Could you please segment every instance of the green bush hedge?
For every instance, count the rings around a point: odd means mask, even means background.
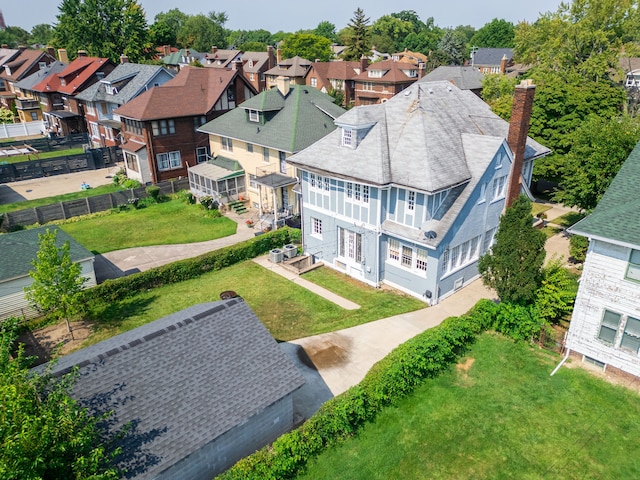
[[[249,479],[254,480],[294,478],[310,458],[318,454],[325,448],[355,434],[364,424],[373,420],[381,409],[408,394],[425,379],[435,377],[445,370],[472,344],[479,333],[493,326],[498,313],[501,307],[488,300],[481,300],[468,314],[458,317],[450,317],[438,326],[427,330],[401,345],[374,366],[359,385],[353,387],[322,405],[318,412],[297,429],[280,437],[271,445],[240,461],[233,467],[218,477],[224,480]]]
[[[295,229],[282,228],[240,243],[220,249],[192,258],[183,260],[113,280],[108,280],[99,285],[83,291],[83,303],[105,302],[109,303],[132,296],[142,291],[195,278],[211,270],[217,270],[258,256],[289,243],[300,241],[300,231]]]

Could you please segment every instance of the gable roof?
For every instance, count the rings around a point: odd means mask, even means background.
[[[330,80],[334,79],[343,80],[353,80],[362,70],[362,64],[358,61],[332,61],[330,62],[313,62],[311,65],[309,74],[313,71],[319,79],[321,86],[325,87],[327,90],[331,88]]]
[[[291,77],[304,77],[307,73],[312,63],[309,61],[299,56],[295,56],[291,58],[283,60],[274,67],[265,72],[266,75],[284,76]]]
[[[201,132],[223,136],[291,153],[302,150],[335,129],[333,120],[345,111],[333,103],[332,97],[306,85],[291,85],[288,95],[283,96],[278,87],[266,90],[244,102],[238,107],[198,128]],[[247,109],[262,111],[266,120],[259,122],[249,121]]]
[[[499,66],[503,57],[506,55],[508,61],[512,61],[514,54],[514,49],[510,48],[478,48],[473,57],[473,65],[490,66]]]
[[[3,69],[0,69],[0,78],[17,82],[18,81],[25,77],[29,70],[42,61],[49,63],[55,60],[48,53],[40,50],[22,49],[19,54],[8,61],[2,64]],[[9,72],[6,71],[8,67]]]
[[[261,71],[266,63],[268,66],[269,56],[269,52],[244,52],[241,58],[243,62],[243,71],[249,73],[257,73]]]
[[[46,67],[39,70],[30,76],[26,77],[16,84],[17,88],[27,91],[34,90],[34,87],[50,76],[58,73],[66,68],[67,64],[56,60],[56,61],[49,64]]]
[[[469,66],[439,66],[421,79],[420,82],[444,81],[449,81],[462,90],[467,90],[482,89],[482,82],[485,77],[479,69]]]
[[[84,405],[98,411],[114,410],[112,421],[116,429],[132,421],[133,431],[122,440],[124,455],[120,467],[131,467],[130,473],[139,478],[152,478],[294,391],[304,384],[302,376],[250,308],[241,298],[199,304],[62,357],[53,366],[52,375],[61,375],[78,366],[79,374],[72,393]]]
[[[176,65],[187,64],[194,60],[201,61],[205,59],[206,53],[202,53],[191,49],[183,49],[185,48],[176,51],[172,51],[169,55],[164,56],[161,60],[164,64],[169,65]]]
[[[359,82],[390,83],[403,83],[416,81],[418,78],[417,74],[419,67],[409,62],[402,62],[391,60],[385,60],[377,62],[371,63],[364,72],[362,72],[354,77],[352,78]],[[370,72],[377,71],[384,71],[382,77],[370,76]],[[416,71],[416,77],[411,77],[404,72],[406,71]]]
[[[21,50],[20,49],[0,48],[0,66],[1,66],[5,63],[10,61],[14,58],[19,54]]]
[[[572,233],[576,233],[590,238],[603,239],[612,243],[621,245],[640,250],[640,195],[638,191],[638,184],[640,180],[640,141],[624,163],[592,213],[568,229]]]
[[[106,67],[108,68],[113,67],[113,63],[107,58],[79,56],[65,67],[63,70],[54,75],[47,76],[44,80],[33,87],[34,91],[49,93],[57,92],[69,95],[72,95],[81,91],[98,78],[95,75],[97,71],[101,71]]]
[[[54,230],[52,227],[40,227],[32,229],[24,230],[0,235],[0,250],[3,256],[2,265],[2,269],[0,269],[0,281],[7,281],[22,277],[26,277],[33,268],[31,261],[37,258],[37,253],[39,249],[39,234],[45,234],[47,229]],[[61,246],[68,240],[70,247],[69,252],[72,262],[80,262],[85,260],[94,258],[94,255],[61,229],[57,229],[57,245]]]
[[[200,115],[205,115],[213,109],[216,103],[232,82],[237,78],[249,85],[239,73],[234,70],[185,66],[180,71],[173,79],[138,96],[115,110],[116,114],[141,121],[146,121],[167,118],[184,117]]]
[[[146,87],[160,72],[164,72],[172,77],[176,75],[163,67],[156,65],[129,63],[124,63],[116,66],[114,70],[103,79],[97,82],[80,93],[75,98],[79,100],[95,102],[100,101],[108,101],[109,103],[124,104],[144,91]],[[120,84],[117,94],[107,94],[106,87],[107,84]]]
[[[229,67],[231,63],[237,58],[242,56],[242,51],[233,49],[229,50],[225,49],[215,49],[215,51],[205,54],[205,59],[207,64],[215,68],[220,68]]]

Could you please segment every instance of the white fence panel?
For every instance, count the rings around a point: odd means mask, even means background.
[[[15,138],[40,134],[45,131],[45,129],[43,121],[35,121],[33,122],[28,122],[9,124],[0,124],[0,139],[5,138]]]

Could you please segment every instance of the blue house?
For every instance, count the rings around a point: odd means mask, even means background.
[[[461,90],[449,83],[419,81],[385,103],[354,108],[336,119],[337,130],[287,160],[298,169],[302,211],[303,241],[305,252],[329,266],[376,287],[384,283],[434,304],[478,277],[477,259],[491,247],[505,204],[515,152],[521,152],[514,175],[516,198],[522,187],[527,192],[535,159],[549,154],[550,150],[526,136],[535,87],[529,84],[516,87],[511,126],[490,111],[489,106],[471,92]]]

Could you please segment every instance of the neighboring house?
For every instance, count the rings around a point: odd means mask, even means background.
[[[206,53],[198,52],[192,49],[182,49],[175,51],[171,51],[160,59],[166,67],[176,72],[180,71],[184,67],[194,63],[198,62],[203,65],[206,63]]]
[[[79,368],[72,395],[93,413],[113,412],[108,422],[113,430],[128,426],[120,443],[123,452],[116,458],[117,466],[126,470],[125,479],[171,479],[209,480],[241,459],[268,444],[294,427],[293,393],[305,383],[303,377],[246,303],[239,298],[196,305],[59,358],[50,368],[53,375],[61,375]]]
[[[0,84],[4,85],[0,93],[0,104],[5,108],[11,110],[13,109],[18,90],[16,84],[23,79],[45,68],[49,64],[55,61],[55,57],[48,52],[40,50],[35,50],[20,48],[18,54],[8,61],[2,64],[2,68],[0,71]]]
[[[513,58],[514,52],[512,48],[479,48],[476,50],[472,50],[470,63],[472,67],[478,68],[483,74],[505,74],[508,68],[514,65]]]
[[[385,102],[406,88],[419,79],[424,70],[421,68],[408,62],[399,62],[390,60],[371,63],[364,72],[362,72],[354,78],[355,86],[355,106],[368,105],[376,104]]]
[[[61,71],[47,77],[42,81],[32,87],[33,91],[38,93],[43,110],[45,123],[51,135],[66,135],[86,132],[86,126],[83,113],[74,97],[110,73],[116,67],[108,58],[88,57],[85,51],[78,51],[78,56]],[[59,58],[63,59],[67,57],[67,53],[63,48],[58,51]]]
[[[435,69],[426,75],[420,80],[421,82],[442,81],[448,81],[462,90],[470,90],[479,97],[481,96],[484,76],[477,68],[469,66],[440,66]]]
[[[113,114],[115,110],[139,95],[174,78],[175,74],[162,66],[154,65],[129,63],[123,55],[121,62],[111,73],[76,96],[76,100],[84,111],[87,130],[90,134],[92,146],[99,148],[104,147],[116,146],[122,144],[121,123],[119,116]]]
[[[366,70],[369,64],[368,59],[364,58],[358,62],[349,61],[313,62],[309,71],[306,77],[306,84],[315,88],[324,93],[328,93],[332,91],[342,91],[344,95],[343,107],[351,105],[355,102],[355,79],[358,75]]]
[[[233,63],[241,59],[243,52],[235,49],[219,49],[215,46],[213,46],[210,53],[205,53],[205,66],[210,66],[216,68],[230,68]]]
[[[189,167],[207,161],[210,157],[208,134],[199,132],[198,127],[232,109],[257,93],[242,74],[241,62],[237,62],[236,69],[201,68],[189,66],[183,67],[175,78],[138,96],[113,112],[121,118],[124,141],[122,145],[127,176],[143,183],[154,183],[186,175]]]
[[[638,144],[623,165],[593,212],[569,229],[570,233],[589,237],[589,245],[566,341],[566,349],[582,356],[583,360],[608,369],[618,369],[636,376],[640,376],[640,198],[637,185],[640,180],[640,144]]]
[[[40,227],[33,229],[25,230],[0,235],[0,250],[2,254],[2,267],[0,271],[0,320],[13,316],[31,318],[38,316],[38,312],[31,307],[25,297],[24,288],[32,285],[32,280],[28,273],[33,269],[32,261],[36,259],[39,248],[39,234],[45,233],[48,227]],[[57,245],[61,246],[68,241],[70,246],[69,252],[72,261],[81,264],[81,275],[87,279],[85,286],[90,287],[96,285],[96,279],[94,271],[94,255],[63,231],[58,228],[57,233]]]
[[[417,52],[410,51],[406,49],[402,52],[399,52],[391,54],[391,59],[395,61],[402,62],[410,63],[416,66],[425,65],[428,59],[427,55]]]
[[[312,64],[313,63],[301,57],[297,56],[284,60],[281,59],[280,54],[280,49],[277,49],[277,65],[265,72],[266,82],[266,89],[270,89],[277,86],[277,81],[278,77],[288,77],[291,84],[296,85],[304,85],[306,76]]]
[[[619,60],[619,64],[620,70],[624,72],[623,83],[625,87],[629,89],[634,88],[640,88],[640,58],[636,57],[621,57]],[[615,71],[613,78],[619,80],[619,73]]]
[[[266,72],[271,69],[276,65],[276,59],[273,46],[267,46],[267,52],[244,52],[241,58],[243,65],[243,72],[245,76],[253,86],[257,92],[263,92],[266,88]]]
[[[287,160],[291,155],[308,147],[335,129],[334,120],[345,111],[333,103],[333,98],[306,85],[291,85],[289,77],[280,77],[277,88],[267,90],[244,102],[237,108],[200,127],[199,131],[209,134],[212,156],[220,155],[238,161],[246,174],[246,195],[261,214],[262,223],[271,227],[279,227],[286,218],[299,213],[297,197],[293,189],[297,182],[293,169],[288,165]],[[219,195],[224,192],[203,190],[200,186],[209,166],[203,165],[188,170],[192,191],[198,195]],[[227,195],[217,199],[222,202],[238,199]]]
[[[27,122],[43,120],[44,118],[40,102],[40,93],[34,91],[34,87],[42,82],[47,78],[62,71],[68,65],[60,61],[56,61],[49,64],[44,68],[25,78],[16,84],[17,92],[17,97],[15,101],[16,108],[21,122]]]
[[[368,57],[369,61],[373,63],[380,61],[386,60],[390,60],[391,59],[391,55],[387,53],[383,53],[378,51],[373,47]]]
[[[349,47],[342,45],[332,44],[331,47],[332,52],[334,60],[335,59],[340,59],[347,49]]]
[[[317,261],[376,287],[384,283],[434,304],[478,277],[477,260],[492,244],[507,199],[517,198],[522,187],[530,182],[534,159],[547,155],[549,150],[526,136],[534,93],[533,85],[523,85],[516,88],[511,125],[492,113],[488,105],[471,92],[461,90],[447,82],[418,82],[384,104],[354,108],[335,120],[337,129],[308,148],[289,158],[289,163],[297,168],[302,198],[303,249]]]

